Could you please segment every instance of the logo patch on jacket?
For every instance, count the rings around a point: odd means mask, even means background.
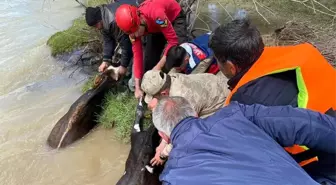
[[[155,23],[161,26],[159,27],[167,27],[168,23],[168,20],[166,19],[163,20],[159,18],[157,18],[155,22],[157,22]]]

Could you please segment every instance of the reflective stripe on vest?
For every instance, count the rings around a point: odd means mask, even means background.
[[[251,81],[267,75],[284,72],[290,70],[295,70],[296,74],[297,86],[299,91],[298,96],[298,107],[305,108],[319,112],[324,113],[331,108],[336,109],[336,71],[320,53],[319,51],[310,44],[306,43],[293,46],[271,47],[266,47],[260,58],[258,60],[240,80],[227,98],[225,104],[225,106],[229,104],[232,96],[239,88]],[[294,154],[300,153],[308,149],[308,147],[295,145],[292,147],[284,147],[289,153]],[[300,163],[301,166],[303,166],[317,160],[317,156]]]
[[[184,43],[179,46],[183,47],[186,50],[189,55],[191,55],[189,61],[188,66],[187,64],[186,74],[190,74],[195,67],[203,60],[207,58],[208,56],[204,51],[198,48],[195,44],[191,43]]]

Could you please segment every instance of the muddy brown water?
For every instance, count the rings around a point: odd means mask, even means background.
[[[46,140],[53,126],[67,111],[73,102],[81,95],[80,88],[86,78],[82,73],[76,73],[72,78],[68,78],[70,71],[62,70],[62,65],[50,56],[50,52],[45,43],[50,35],[58,31],[63,30],[71,25],[71,21],[82,14],[83,10],[75,1],[63,0],[1,0],[0,5],[0,131],[0,185],[108,185],[115,184],[124,171],[124,163],[128,154],[129,146],[122,144],[114,138],[112,130],[106,130],[99,127],[84,138],[70,147],[60,150],[52,150],[46,144]],[[206,20],[209,16],[221,23],[230,20],[220,7],[211,5],[201,17]],[[217,27],[218,23],[210,23],[211,30]],[[203,23],[198,20],[195,26],[204,27]]]

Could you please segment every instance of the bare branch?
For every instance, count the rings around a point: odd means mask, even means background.
[[[257,1],[256,2],[257,4],[263,8],[264,8],[274,16],[275,16],[275,15],[274,11],[265,5]]]
[[[315,0],[312,1],[315,3],[316,3],[324,8],[334,14],[336,14],[336,12],[330,9],[321,3]]]
[[[219,25],[221,24],[210,16],[206,14],[202,13],[199,14],[201,14],[208,17],[213,21]]]
[[[225,11],[229,16],[233,21],[233,18],[225,7],[219,2],[217,2]]]
[[[315,5],[313,0],[311,0],[311,3],[313,7],[314,12],[316,15],[316,12]]]
[[[253,2],[255,6],[255,8],[258,14],[269,24],[271,23],[263,16],[265,15],[262,15],[259,11],[256,1],[257,0],[253,0]]]
[[[87,6],[86,6],[81,2],[79,0],[75,0],[75,1],[85,8],[87,8]]]
[[[290,1],[301,3],[305,3],[309,1],[310,0],[292,0]]]
[[[334,18],[336,16],[336,12],[330,9],[321,3],[315,0],[311,0],[313,1],[313,6],[311,6],[305,3],[309,1],[310,0],[301,0],[303,1],[297,0],[290,0],[293,2],[297,2],[305,6],[306,7],[311,9],[315,11],[313,12],[318,12],[323,14],[326,15],[330,16]],[[330,12],[332,13],[325,12],[316,8],[314,4],[315,3],[324,8]]]

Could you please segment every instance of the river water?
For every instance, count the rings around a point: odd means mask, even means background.
[[[87,185],[91,184],[98,185],[114,184],[122,174],[124,167],[124,162],[128,154],[129,147],[121,144],[114,139],[112,131],[98,128],[86,137],[68,148],[59,151],[50,149],[45,142],[53,126],[67,111],[72,103],[81,95],[80,88],[86,76],[76,72],[73,78],[69,78],[70,71],[62,71],[62,64],[54,60],[50,55],[50,51],[46,45],[47,39],[54,33],[68,28],[74,19],[80,16],[84,11],[75,1],[69,0],[0,0],[0,7],[0,143],[0,185]]]

